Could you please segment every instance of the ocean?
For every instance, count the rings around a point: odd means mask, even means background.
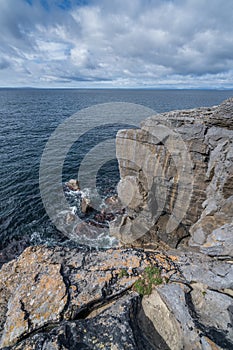
[[[23,240],[29,244],[63,244],[69,241],[73,244],[88,244],[80,236],[76,241],[74,237],[71,241],[63,232],[54,225],[44,207],[39,186],[39,175],[41,158],[47,142],[54,131],[72,115],[77,112],[97,104],[122,102],[141,105],[158,113],[173,110],[217,105],[226,99],[233,96],[233,91],[197,90],[124,90],[113,89],[109,90],[75,89],[0,89],[0,120],[1,124],[0,135],[1,146],[0,161],[0,250],[15,242]],[[91,129],[75,142],[65,158],[62,170],[62,179],[63,183],[72,178],[76,178],[80,165],[87,154],[100,143],[114,136],[119,127],[113,113],[104,120],[105,127],[101,127],[102,120],[99,127],[92,128],[90,120],[80,114],[79,119],[80,130]],[[99,167],[96,177],[96,188],[103,200],[107,197],[116,193],[116,186],[119,179],[119,173],[116,160],[110,159]],[[82,217],[80,210],[80,197],[65,188],[66,196],[73,214]],[[101,163],[103,156],[102,152],[95,152],[96,164]],[[114,243],[105,237],[98,245],[109,246]],[[96,116],[93,125],[98,125],[98,116]],[[134,124],[133,115],[130,124]],[[127,125],[128,120],[124,120]]]

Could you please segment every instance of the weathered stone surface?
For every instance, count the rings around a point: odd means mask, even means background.
[[[97,308],[125,292],[132,287],[140,274],[148,265],[153,264],[160,267],[164,277],[171,269],[175,273],[172,258],[167,258],[165,255],[134,250],[122,250],[92,251],[70,250],[62,248],[50,249],[42,246],[37,248],[31,247],[25,250],[19,258],[3,266],[0,272],[1,336],[1,347],[13,345],[27,334],[61,321],[79,318],[83,313],[90,312],[93,307]],[[123,269],[126,273],[119,277]]]
[[[200,218],[190,229],[191,236],[190,243],[191,246],[195,246],[200,248],[202,252],[212,255],[223,255],[228,255],[232,256],[233,252],[230,245],[232,245],[232,233],[230,228],[233,221],[233,192],[232,181],[233,159],[232,155],[233,149],[232,138],[233,140],[233,132],[227,129],[222,129],[213,127],[208,130],[206,137],[206,142],[210,145],[211,149],[206,176],[210,181],[206,189],[207,198],[203,203],[203,211]],[[229,244],[229,249],[226,248]]]
[[[41,262],[37,253],[33,254],[30,248],[21,255],[20,260],[4,265],[1,271],[1,288],[2,292],[0,298],[5,300],[8,295],[7,311],[5,316],[4,314],[5,323],[0,345],[1,346],[11,345],[27,333],[39,328],[47,323],[56,322],[60,321],[60,315],[64,308],[67,302],[66,286],[60,273],[61,265],[59,264],[47,265],[46,258]]]
[[[71,349],[86,349],[95,350],[99,349],[114,350],[122,350],[127,349],[131,350],[144,349],[146,350],[159,349],[150,344],[146,338],[140,337],[139,338],[140,332],[137,325],[137,310],[140,304],[139,296],[132,294],[133,295],[124,296],[120,301],[116,301],[97,316],[93,317],[88,317],[83,320],[64,322],[59,326],[55,326],[49,333],[45,332],[33,336],[29,339],[12,348],[12,350],[21,350],[46,349],[50,350]],[[167,348],[159,348],[165,350]]]
[[[142,305],[145,313],[152,322],[156,329],[163,337],[163,338],[168,345],[170,349],[176,350],[185,349],[202,349],[200,342],[200,337],[187,307],[185,296],[184,287],[178,284],[176,285],[168,286],[164,286],[161,288],[157,288],[150,296],[143,298]]]
[[[217,106],[214,110],[213,114],[209,116],[209,121],[208,121],[210,125],[215,125],[233,130],[233,112],[232,108],[233,100],[232,98],[225,101],[219,106]]]
[[[126,176],[124,179],[119,182],[118,187],[118,192],[122,202],[123,206],[127,206],[132,209],[137,210],[140,206],[143,200],[143,189],[140,188],[140,184],[135,177],[131,176]]]
[[[171,349],[198,349],[231,349],[233,346],[233,293],[233,265],[229,262],[215,261],[200,254],[192,253],[182,254],[177,258],[176,263],[179,267],[184,280],[177,280],[175,275],[172,276],[171,280],[177,283],[159,286],[150,296],[143,297],[142,306],[145,313],[152,322],[157,332],[162,336],[164,340]]]
[[[155,328],[160,334],[169,347],[169,349],[176,350],[188,350],[193,349],[208,350],[231,349],[232,345],[232,338],[230,334],[230,339],[224,338],[228,331],[222,333],[221,328],[218,323],[215,329],[216,318],[219,318],[219,314],[215,307],[207,302],[205,309],[209,314],[206,320],[206,327],[205,327],[200,323],[206,315],[202,309],[196,310],[194,304],[190,305],[190,301],[187,296],[188,288],[178,284],[176,285],[166,285],[153,291],[151,295],[143,298],[142,305],[144,312],[152,322]],[[225,303],[225,296],[217,292],[218,297],[223,298],[218,305],[222,308]],[[203,294],[203,291],[200,291],[200,297],[204,301],[207,294]],[[192,316],[196,311],[199,312],[199,316],[195,320]],[[227,320],[227,309],[221,309],[220,313],[220,314],[225,312]],[[231,329],[229,323],[224,329]],[[215,342],[208,337],[209,336],[216,341]],[[210,315],[212,311],[215,315]],[[161,324],[161,318],[163,321]],[[217,301],[215,298],[213,300]]]
[[[35,335],[10,349],[15,350],[20,350],[47,349],[51,350],[70,349],[86,349],[97,350],[101,349],[112,350],[122,350],[129,349],[136,350],[169,350],[169,348],[162,338],[153,327],[153,324],[148,320],[144,323],[145,321],[140,299],[135,293],[131,293],[122,297],[121,299],[107,306],[97,317],[89,315],[85,320],[71,321],[65,321],[59,326],[55,326],[53,330],[48,333],[42,333]],[[156,338],[156,345],[152,344]],[[147,335],[148,331],[154,333]],[[148,329],[144,329],[145,325]]]
[[[3,265],[0,274],[1,349],[13,350],[98,349],[159,349],[163,350],[216,349],[231,349],[233,345],[232,323],[233,317],[233,266],[230,261],[215,260],[202,254],[172,251],[167,254],[139,249],[112,249],[104,251],[74,249],[61,247],[49,248],[41,246],[27,248],[19,258]],[[159,266],[163,280],[170,282],[155,287],[151,295],[140,298],[137,293],[132,291],[135,281],[142,276],[144,269],[149,266]]]
[[[203,285],[197,283],[193,285],[193,289],[190,294],[195,311],[197,315],[198,322],[203,325],[205,325],[205,328],[210,331],[215,338],[219,338],[219,345],[226,346],[232,342],[233,338],[232,311],[233,304],[232,297],[212,290],[206,289],[208,290],[203,289]]]
[[[118,219],[110,224],[110,232],[115,235],[125,243],[136,244],[138,240],[158,242],[162,241],[173,247],[177,247],[190,235],[189,245],[199,249],[209,244],[213,230],[222,228],[226,233],[225,225],[233,223],[233,122],[232,118],[233,108],[233,97],[216,107],[170,112],[156,115],[145,120],[139,130],[124,130],[117,132],[116,147],[121,177],[119,197],[125,205],[126,211],[122,220]],[[229,243],[229,229],[228,233],[221,238],[222,245],[226,247]],[[211,249],[202,249],[203,253],[211,254]],[[233,250],[229,248],[227,254],[232,256]],[[222,249],[222,253],[226,256],[226,252]]]
[[[233,269],[232,260],[228,261],[214,260],[202,254],[190,252],[180,254],[177,264],[182,269],[182,274],[188,284],[191,284],[192,282],[201,283],[211,289],[216,290],[220,292],[224,292],[226,290],[233,290]]]
[[[147,119],[144,123],[141,130],[126,130],[118,133],[116,142],[117,150],[117,156],[119,163],[122,182],[126,181],[129,176],[132,182],[138,183],[143,190],[143,196],[140,203],[139,195],[136,207],[128,205],[128,209],[134,210],[137,215],[148,211],[152,214],[148,216],[148,230],[155,229],[161,225],[157,225],[160,216],[163,215],[163,225],[165,225],[165,229],[169,234],[165,242],[175,247],[180,240],[187,235],[186,231],[181,232],[180,227],[183,225],[190,225],[197,220],[202,211],[202,203],[205,198],[206,181],[205,176],[207,169],[207,165],[205,159],[208,152],[208,148],[204,143],[205,127],[201,121],[197,125],[193,125],[194,121],[186,127],[185,122],[188,119],[186,115],[184,122],[182,116],[177,117],[177,113],[173,114],[168,115],[170,123],[180,121],[180,129],[173,126],[168,123],[168,118],[162,115]],[[123,202],[127,202],[127,191],[123,193]],[[129,217],[133,217],[132,213],[129,211]],[[179,230],[179,234],[176,239],[177,230]],[[157,240],[161,239],[158,234]],[[144,214],[140,216],[144,219]],[[119,194],[120,200],[122,194]]]
[[[165,253],[135,248],[99,250],[85,248],[79,249],[60,247],[29,247],[16,259],[3,265],[0,271],[0,348],[6,350],[66,350],[83,349],[194,350],[212,350],[233,349],[233,179],[233,98],[216,107],[164,113],[147,119],[139,130],[124,130],[119,132],[117,138],[117,155],[120,167],[121,179],[119,186],[119,216],[111,224],[111,232],[123,242],[132,246],[142,246],[179,247]],[[147,266],[156,266],[160,271],[163,283],[153,288],[152,295],[140,297],[135,291],[135,282],[142,276]],[[0,256],[3,264],[8,258],[3,251]],[[76,230],[82,234],[84,229],[81,224]],[[94,237],[94,225],[89,240]]]
[[[202,245],[201,250],[201,252],[205,253],[211,256],[232,256],[233,248],[233,224],[226,224],[214,230],[213,231],[212,233],[208,235],[206,242]]]

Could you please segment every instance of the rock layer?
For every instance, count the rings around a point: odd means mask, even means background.
[[[232,228],[233,212],[233,99],[229,99],[217,107],[171,112],[153,116],[144,121],[139,130],[123,130],[118,132],[116,142],[117,156],[119,163],[121,179],[119,187],[119,196],[126,210],[126,214],[111,223],[111,232],[125,243],[133,244],[147,242],[164,242],[172,247],[177,247],[189,238],[189,245],[197,248],[206,254],[222,256],[232,256],[233,248]]]
[[[141,129],[119,131],[117,138],[117,155],[120,167],[121,179],[118,190],[123,209],[120,216],[111,224],[111,232],[126,244],[144,246],[144,249],[122,248],[99,250],[85,248],[51,247],[28,247],[18,258],[6,263],[10,257],[6,250],[0,254],[3,265],[0,271],[0,348],[6,350],[61,350],[92,349],[121,350],[125,349],[146,350],[210,350],[233,349],[233,180],[233,123],[233,98],[216,107],[172,112],[152,117],[143,122]],[[159,271],[159,284],[153,275],[147,277],[154,283],[151,295],[143,295],[143,289],[137,289],[138,281],[142,282],[148,267]],[[149,245],[160,247],[160,251],[150,250]],[[166,252],[161,251],[162,247],[166,247]],[[21,245],[17,251],[23,251]]]

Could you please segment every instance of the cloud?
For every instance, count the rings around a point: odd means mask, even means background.
[[[0,70],[3,70],[9,67],[10,67],[10,62],[4,59],[5,58],[0,58]]]
[[[233,27],[232,22],[233,4],[232,0],[225,0],[224,4],[219,0],[204,1],[200,0],[90,0],[17,0],[0,0],[0,70],[5,73],[0,76],[0,85],[5,86],[27,85],[36,86],[66,86],[136,87],[140,86],[163,87],[233,87]]]

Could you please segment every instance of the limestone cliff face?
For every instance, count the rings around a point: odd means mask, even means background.
[[[152,117],[142,123],[141,129],[119,131],[117,138],[117,155],[120,167],[121,180],[117,190],[126,213],[111,224],[111,231],[124,242],[134,245],[149,242],[160,246],[160,250],[136,248],[119,248],[100,250],[86,248],[50,247],[41,246],[28,248],[17,258],[2,265],[0,272],[0,350],[59,350],[88,349],[125,350],[212,350],[233,349],[233,235],[233,98],[216,107],[166,113]],[[137,283],[145,289],[149,282],[153,283],[148,294],[135,287]],[[183,247],[183,250],[172,249],[164,251],[161,242],[173,247]],[[159,284],[152,273],[153,268],[159,271]],[[184,241],[190,246],[185,248]]]
[[[196,247],[206,254],[224,256],[233,254],[233,237],[232,232],[233,224],[233,99],[229,99],[216,107],[171,112],[153,116],[143,122],[139,130],[123,130],[117,133],[116,146],[121,178],[118,188],[119,196],[126,209],[126,214],[111,224],[111,232],[126,243],[147,242],[164,242],[173,247],[177,247],[185,242]]]

